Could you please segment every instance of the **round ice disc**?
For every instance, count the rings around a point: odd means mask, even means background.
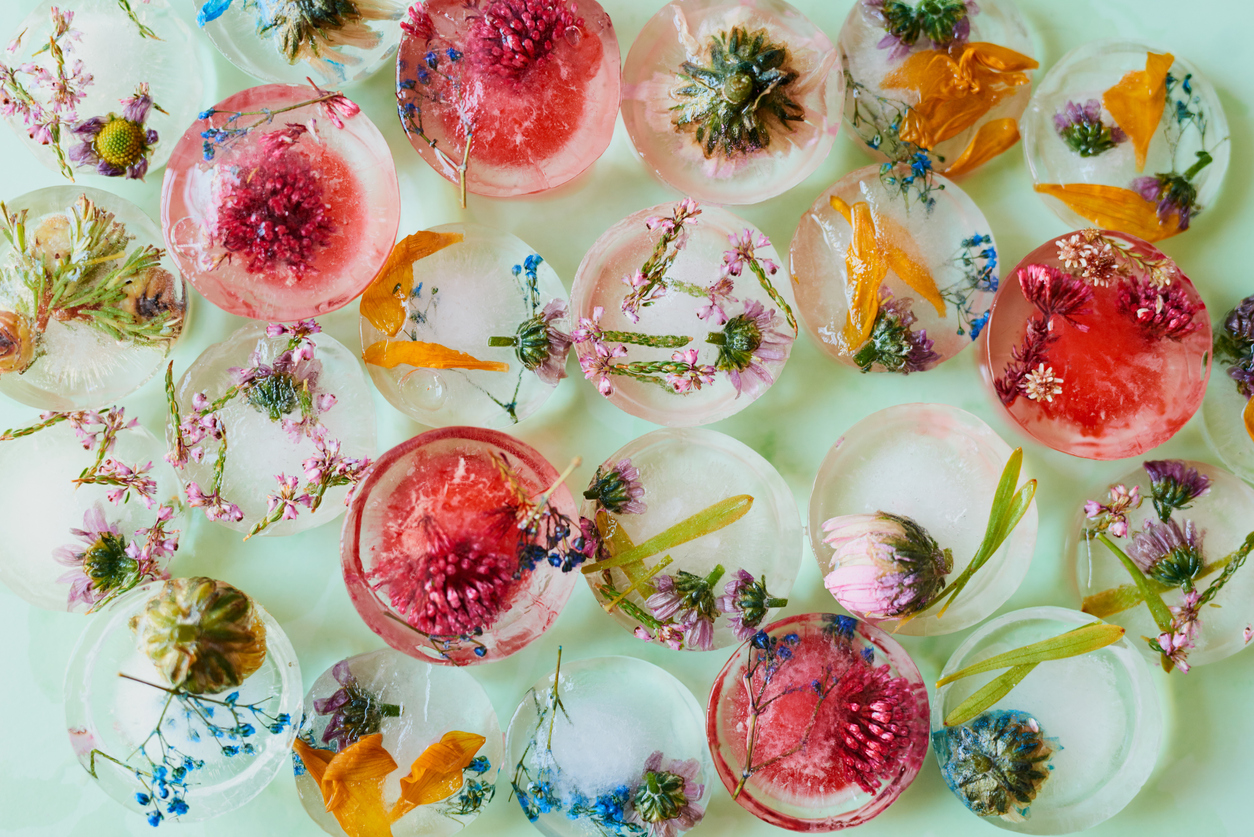
[[[800,222],[790,248],[790,263],[799,315],[821,350],[841,363],[866,371],[915,372],[933,368],[969,346],[987,323],[993,296],[998,286],[998,255],[989,224],[980,210],[962,189],[943,177],[933,176],[931,190],[924,200],[901,188],[901,170],[869,166],[851,173],[821,195]]]
[[[582,259],[571,294],[576,349],[583,372],[613,404],[631,414],[663,425],[686,426],[710,423],[739,412],[763,394],[783,369],[797,332],[791,306],[792,292],[786,277],[778,273],[778,255],[764,235],[740,219],[719,208],[699,209],[694,201],[689,199],[634,213],[605,232]]]
[[[702,711],[690,691],[666,670],[631,657],[604,657],[560,663],[556,672],[539,680],[525,695],[514,714],[507,733],[508,761],[513,767],[512,783],[518,803],[535,828],[548,837],[588,837],[605,834],[682,834],[700,824],[711,796],[713,773],[702,731]]]
[[[406,6],[406,0],[194,0],[197,24],[231,63],[251,76],[266,82],[298,84],[310,76],[323,85],[338,87],[363,80],[390,62],[401,37],[400,23]]]
[[[30,604],[52,610],[94,610],[138,584],[159,577],[177,545],[182,509],[176,477],[164,458],[165,446],[143,426],[130,427],[121,408],[79,418],[33,421],[29,428],[44,427],[20,436],[26,428],[16,428],[0,436],[0,472],[10,476],[0,487],[0,528],[7,533],[0,552],[0,580]],[[128,470],[144,484],[130,489],[107,482]],[[123,465],[120,471],[103,461]]]
[[[496,0],[481,7],[456,0],[431,0],[411,7],[397,60],[397,90],[399,118],[412,146],[437,173],[477,195],[500,197],[537,193],[560,186],[588,169],[608,147],[618,110],[621,81],[618,40],[609,16],[595,0]]]
[[[1087,43],[1064,56],[1046,74],[1033,97],[1024,118],[1024,149],[1037,191],[1048,206],[1069,225],[1079,227],[1095,224],[1125,232],[1153,242],[1188,230],[1192,217],[1214,204],[1228,167],[1230,152],[1228,124],[1217,92],[1192,64],[1165,49],[1134,41],[1103,40]]]
[[[854,141],[879,160],[912,163],[957,177],[970,171],[1013,146],[1019,137],[1018,121],[1029,101],[1032,70],[1038,67],[1024,19],[1011,0],[926,0],[915,3],[862,0],[854,4],[839,34],[839,48],[846,76],[844,116]]]
[[[811,174],[828,155],[840,125],[838,113],[845,86],[834,48],[827,36],[793,6],[780,0],[673,0],[648,20],[629,52],[625,63],[622,114],[631,142],[650,172],[672,188],[701,200],[722,204],[753,204],[784,193]]]
[[[1066,554],[1074,566],[1083,610],[1127,629],[1130,637],[1147,637],[1162,645],[1162,630],[1140,597],[1129,598],[1134,581],[1115,549],[1126,554],[1171,611],[1173,632],[1179,636],[1182,650],[1171,658],[1183,668],[1221,660],[1244,648],[1254,636],[1254,571],[1243,569],[1242,550],[1248,552],[1247,539],[1254,534],[1254,490],[1228,472],[1207,463],[1178,460],[1150,460],[1105,488],[1093,492],[1076,514],[1068,534]],[[1161,654],[1142,638],[1132,642],[1149,659],[1160,663]],[[1235,560],[1237,570],[1227,569]]]
[[[364,621],[392,647],[421,660],[454,666],[501,659],[520,650],[551,627],[570,595],[584,557],[574,502],[555,469],[534,449],[502,432],[455,426],[423,433],[383,454],[354,495],[341,538],[341,563],[351,599]]]
[[[287,763],[301,706],[301,676],[294,650],[277,622],[257,603],[229,585],[202,577],[147,584],[117,600],[90,622],[69,660],[65,688],[66,723],[74,753],[102,790],[124,807],[145,815],[152,826],[166,820],[200,821],[234,810],[259,795]],[[169,676],[183,672],[186,682]]]
[[[250,532],[264,521],[270,521],[260,532],[269,535],[294,534],[334,520],[343,512],[350,480],[331,480],[316,508],[314,499],[323,469],[359,479],[362,460],[375,454],[375,416],[369,385],[354,354],[328,334],[318,332],[303,340],[283,333],[270,338],[264,325],[256,324],[240,328],[225,341],[209,346],[178,380],[175,391],[181,427],[167,426],[167,436],[189,504],[201,508],[207,517],[241,532]],[[213,489],[220,456],[223,460],[220,485]],[[280,495],[296,504],[277,503]]]
[[[1254,297],[1247,297],[1214,326],[1215,340],[1214,361],[1219,372],[1209,382],[1203,404],[1203,430],[1209,444],[1227,467],[1248,483],[1254,483],[1254,407],[1250,406],[1254,390]]]
[[[386,141],[368,117],[346,98],[307,86],[268,85],[240,91],[201,114],[181,138],[162,187],[162,223],[166,241],[185,276],[207,299],[230,313],[257,319],[290,321],[336,310],[360,294],[384,265],[394,243],[399,221],[399,190],[395,168]]]
[[[397,265],[401,275],[387,271],[362,298],[360,327],[366,362],[373,381],[390,403],[410,417],[428,426],[469,425],[508,427],[535,412],[552,393],[563,376],[570,347],[567,292],[553,269],[527,244],[511,234],[472,224],[455,223],[416,233],[397,247],[416,256],[411,266]]]
[[[165,0],[47,0],[39,4],[11,35],[5,61],[13,73],[10,83],[25,92],[32,102],[4,90],[4,119],[42,164],[72,179],[91,174],[140,179],[167,164],[179,134],[202,106],[210,62],[203,46]],[[69,105],[54,100],[54,94],[64,96]]]
[[[24,404],[46,410],[69,411],[100,408],[132,393],[152,377],[184,331],[187,309],[186,286],[164,248],[159,229],[138,206],[107,192],[86,187],[62,186],[31,191],[0,207],[0,338],[0,392]]]
[[[918,669],[902,647],[881,630],[847,616],[808,614],[780,620],[766,627],[736,651],[714,681],[707,709],[707,737],[720,780],[736,802],[764,822],[795,831],[811,832],[832,831],[864,823],[890,806],[916,777],[927,751],[928,697]]]
[[[402,814],[390,824],[393,837],[450,837],[474,820],[494,797],[505,743],[495,710],[481,686],[467,672],[451,667],[429,666],[388,648],[344,659],[322,673],[306,694],[296,748],[296,788],[305,811],[326,833],[343,837],[347,834],[340,818],[353,825],[355,813],[336,806],[329,812],[318,776],[334,771],[336,764],[370,754],[381,760],[386,754],[397,766],[383,777],[379,803],[383,811]],[[404,780],[417,776],[440,786],[436,799],[403,796],[403,788],[419,786]]]
[[[1088,654],[1043,662],[987,710],[962,725],[946,727],[943,720],[965,700],[1005,670],[974,674],[939,688],[931,707],[932,741],[943,778],[958,799],[992,825],[1020,833],[1053,835],[1083,831],[1119,813],[1132,799],[1152,773],[1158,758],[1163,719],[1156,691],[1145,664],[1130,646],[1131,636]],[[1005,614],[979,628],[953,653],[942,672],[942,677],[993,656],[1054,637],[1097,621],[1087,614],[1056,607],[1037,607]]]
[[[595,559],[611,561],[633,551],[639,558],[585,576],[599,602],[621,624],[642,639],[692,651],[721,648],[749,638],[776,608],[784,606],[800,566],[801,523],[791,491],[773,466],[753,450],[728,435],[705,429],[668,429],[651,432],[621,448],[600,465],[583,496],[581,527],[596,540]]]
[[[1116,459],[1140,454],[1170,439],[1200,407],[1210,372],[1211,330],[1204,303],[1192,283],[1171,259],[1145,241],[1114,231],[1084,230],[1054,238],[1026,256],[999,289],[981,348],[981,373],[1010,418],[1033,439],[1057,450],[1089,459]]]
[[[940,404],[905,404],[876,412],[851,427],[828,453],[819,468],[809,503],[809,539],[827,586],[839,602],[858,617],[905,635],[935,635],[956,632],[984,620],[1009,599],[1025,577],[1036,546],[1038,511],[1033,503],[1011,534],[939,616],[940,607],[909,619],[966,569],[978,551],[985,534],[996,491],[1011,449],[986,423],[966,411]],[[896,542],[910,526],[883,515],[908,519],[925,531],[911,543],[930,542],[924,550],[897,550],[893,561],[872,561],[860,536],[868,530],[877,543]],[[953,561],[944,570],[943,550],[948,550]],[[875,580],[875,586],[867,588],[867,576]],[[905,571],[909,583],[896,574]],[[900,561],[909,560],[909,570]]]

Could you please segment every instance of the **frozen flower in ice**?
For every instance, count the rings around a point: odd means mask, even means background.
[[[70,149],[69,158],[80,166],[95,166],[98,174],[113,177],[125,175],[128,179],[143,179],[148,170],[153,147],[158,141],[158,133],[145,125],[150,110],[155,106],[146,82],[140,84],[134,95],[120,101],[124,107],[121,115],[114,113],[91,118],[75,126],[72,130],[81,140],[80,144]]]
[[[779,320],[774,309],[767,311],[758,300],[748,300],[742,313],[730,319],[720,332],[711,332],[706,340],[720,349],[714,366],[719,370],[725,372],[737,391],[737,396],[747,393],[755,397],[775,380],[765,364],[779,363],[786,359],[792,338],[775,328]]]
[[[401,28],[406,34],[418,40],[428,41],[435,37],[435,29],[431,16],[422,3],[415,3],[408,8],[408,20],[402,21]]]
[[[970,17],[980,12],[975,0],[922,0],[914,6],[900,0],[862,0],[862,5],[867,15],[884,29],[886,34],[877,44],[878,49],[890,49],[889,59],[895,61],[907,55],[915,45],[926,46],[930,44],[937,49],[945,49],[951,45],[965,43],[970,34]]]
[[[1099,287],[1106,287],[1118,276],[1126,271],[1110,241],[1097,230],[1087,229],[1061,238],[1057,240],[1058,257],[1068,271],[1094,286]]]
[[[1081,331],[1087,331],[1089,327],[1078,322],[1075,318],[1091,313],[1091,309],[1086,306],[1093,301],[1093,291],[1091,287],[1078,279],[1048,265],[1031,264],[1018,270],[1017,275],[1024,298],[1037,307],[1046,318],[1059,316]]]
[[[725,324],[729,318],[725,310],[726,306],[737,301],[731,294],[734,289],[734,283],[730,277],[724,276],[707,288],[708,301],[697,307],[696,312],[699,319],[713,319],[715,325]]]
[[[599,341],[603,331],[600,326],[600,321],[604,313],[604,306],[595,306],[591,318],[581,317],[576,328],[571,332],[571,338],[576,344],[590,341]]]
[[[1174,520],[1163,522],[1151,520],[1147,522],[1144,529],[1132,538],[1126,553],[1146,575],[1170,587],[1182,587],[1187,591],[1193,590],[1193,580],[1202,570],[1204,563],[1202,544],[1202,534],[1191,521],[1186,520],[1183,527]]]
[[[658,620],[681,627],[684,633],[684,639],[690,647],[709,651],[713,646],[713,624],[719,615],[719,599],[714,593],[714,587],[725,571],[720,564],[706,577],[680,570],[675,576],[659,575],[654,580],[655,593],[646,599],[646,604]]]
[[[627,821],[643,825],[649,837],[674,837],[691,829],[701,821],[704,812],[699,803],[705,789],[700,780],[700,762],[694,758],[682,761],[671,760],[664,763],[661,751],[654,751],[645,762],[642,775],[632,798],[632,808]]]
[[[835,706],[832,710],[841,720],[841,733],[835,742],[839,760],[846,774],[867,794],[879,793],[886,775],[897,770],[908,759],[915,742],[927,734],[926,692],[905,677],[894,676],[889,665],[876,665],[857,657],[857,662],[841,674],[831,698]]]
[[[1052,402],[1054,397],[1061,394],[1063,379],[1055,374],[1052,367],[1042,362],[1034,369],[1026,373],[1020,382],[1020,388],[1030,400]]]
[[[127,501],[131,490],[135,492],[147,508],[151,509],[155,504],[155,496],[158,484],[150,477],[146,476],[152,469],[152,461],[143,466],[137,465],[133,468],[112,458],[105,458],[95,472],[94,483],[110,486],[114,489],[108,492],[107,498],[111,503],[118,505]]]
[[[1127,515],[1129,511],[1139,508],[1143,500],[1139,486],[1133,486],[1130,491],[1123,483],[1109,488],[1109,501],[1105,504],[1100,504],[1093,500],[1087,501],[1084,508],[1085,514],[1088,519],[1097,521],[1093,531],[1107,531],[1116,538],[1126,537],[1128,533],[1128,525]]]
[[[714,383],[716,368],[708,364],[697,363],[699,352],[695,349],[687,349],[674,352],[669,366],[673,367],[665,374],[665,382],[677,393],[682,394],[692,390],[700,390],[702,386]]]
[[[915,331],[910,327],[918,320],[912,310],[912,297],[893,298],[890,288],[883,284],[879,290],[880,305],[870,335],[864,344],[853,353],[853,360],[863,372],[869,372],[876,363],[888,371],[904,374],[931,369],[942,357],[933,350],[934,341],[928,338],[925,328]]]
[[[467,53],[480,69],[512,82],[520,81],[533,67],[544,64],[550,53],[566,39],[582,33],[584,20],[576,16],[574,6],[563,2],[527,0],[491,0],[472,18],[467,40]]]
[[[101,506],[97,504],[86,510],[82,529],[71,529],[71,534],[80,539],[81,544],[62,546],[53,551],[53,557],[59,563],[72,569],[57,580],[69,584],[68,604],[71,608],[78,601],[91,607],[111,595],[130,588],[139,580],[139,562],[128,553],[128,544],[116,525],[107,522]]]
[[[592,354],[581,356],[579,362],[587,380],[592,380],[599,377],[597,384],[598,391],[604,396],[609,396],[613,390],[611,376],[617,368],[614,358],[623,357],[628,353],[624,345],[617,345],[612,349],[608,348],[605,344],[599,341],[594,341]]]
[[[640,514],[646,511],[646,505],[642,500],[646,490],[641,482],[639,469],[632,465],[630,459],[624,458],[610,468],[598,467],[591,484],[584,492],[584,497],[595,501],[612,514]]]
[[[340,752],[363,737],[379,732],[383,717],[400,717],[402,707],[382,702],[379,698],[362,687],[351,670],[348,660],[341,660],[332,668],[332,676],[342,686],[329,697],[314,699],[314,711],[321,715],[332,715],[321,737],[322,742],[331,745],[336,752]]]
[[[1197,203],[1197,190],[1188,177],[1173,172],[1135,178],[1131,184],[1131,189],[1147,201],[1156,204],[1156,213],[1159,223],[1165,225],[1175,216],[1177,229],[1182,232],[1188,229],[1192,218],[1200,209]]]
[[[316,320],[308,319],[290,325],[281,323],[269,323],[266,328],[267,337],[274,338],[282,336],[287,336],[293,339],[300,339],[307,338],[322,331],[321,327]]]
[[[31,362],[34,356],[34,340],[27,319],[20,314],[10,311],[0,311],[0,374],[23,371]]]
[[[727,236],[733,248],[723,253],[723,265],[721,269],[724,276],[739,276],[747,264],[757,261],[768,275],[773,275],[779,270],[778,265],[769,259],[758,259],[755,254],[755,249],[770,246],[770,240],[760,232],[755,237],[753,231],[746,228],[740,234],[732,233]]]
[[[1188,508],[1192,501],[1206,495],[1210,490],[1211,478],[1182,460],[1157,460],[1144,462],[1143,466],[1151,483],[1151,496],[1160,520],[1167,521],[1173,511]]]
[[[731,580],[727,582],[724,595],[718,599],[717,608],[729,616],[729,623],[738,639],[744,641],[753,636],[771,608],[786,607],[787,599],[771,597],[766,587],[765,578],[758,580],[744,569],[740,569]]]
[[[852,612],[876,619],[898,618],[914,614],[929,604],[944,587],[946,575],[952,570],[952,556],[949,550],[942,550],[921,525],[910,518],[882,512],[871,514],[857,514],[831,518],[822,525],[828,534],[824,541],[833,548],[832,569],[824,578],[824,584],[840,604]]]
[[[1172,619],[1171,630],[1160,634],[1151,645],[1161,652],[1166,659],[1183,673],[1187,673],[1191,667],[1187,661],[1188,652],[1195,647],[1196,639],[1201,629],[1199,612],[1202,602],[1202,594],[1195,590],[1189,590],[1185,595],[1181,605],[1171,607]]]
[[[1164,288],[1157,286],[1147,277],[1120,284],[1117,290],[1117,307],[1120,312],[1131,317],[1152,337],[1179,340],[1201,327],[1195,316],[1202,307],[1190,298],[1186,290],[1179,284]]]
[[[1254,295],[1243,300],[1226,315],[1221,329],[1217,329],[1214,339],[1214,359],[1230,364],[1227,371],[1230,378],[1235,381],[1240,394],[1248,399],[1254,396]]]
[[[246,402],[267,415],[271,421],[282,421],[285,417],[298,410],[304,418],[315,413],[315,395],[323,364],[313,357],[313,345],[307,341],[293,349],[282,352],[269,364],[263,364],[255,351],[249,367],[232,367],[228,371],[234,385],[246,390]]]
[[[313,498],[307,494],[298,494],[299,484],[297,478],[280,474],[275,476],[280,486],[279,493],[267,496],[267,516],[273,516],[281,509],[278,519],[285,520],[295,519],[299,513],[298,505],[303,505],[308,508],[312,506]]]
[[[524,368],[535,372],[542,382],[551,386],[556,385],[560,379],[566,377],[565,364],[573,339],[557,327],[567,316],[567,305],[562,299],[554,299],[547,304],[542,311],[519,325],[515,336],[503,339],[512,341],[516,356]],[[488,345],[498,345],[492,341],[499,338],[491,338]]]
[[[1127,140],[1127,135],[1115,124],[1107,125],[1102,121],[1101,102],[1096,99],[1089,99],[1082,105],[1073,101],[1068,101],[1061,111],[1057,112],[1053,119],[1056,130],[1066,145],[1082,157],[1096,156],[1111,149]]]
[[[185,491],[189,505],[194,508],[199,507],[204,509],[206,518],[212,521],[227,521],[238,522],[242,520],[244,516],[242,510],[236,505],[225,500],[218,491],[204,494],[196,482],[188,482]]]
[[[1023,821],[1025,811],[1035,799],[1051,774],[1049,761],[1054,751],[1035,718],[1018,710],[997,710],[982,712],[968,724],[941,728],[932,738],[945,781],[971,811],[981,816],[999,816],[1011,822]]]

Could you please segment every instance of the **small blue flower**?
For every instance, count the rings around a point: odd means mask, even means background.
[[[228,757],[233,757],[239,754],[240,751],[238,747],[234,746],[226,746],[222,748],[223,754]]]
[[[451,47],[446,49],[446,54],[450,61],[455,62],[459,60],[463,57],[459,51]]]
[[[234,706],[237,702],[240,695],[238,691],[236,691],[231,693],[224,699],[224,703],[229,706]]]
[[[486,647],[480,646],[476,646],[474,649],[474,654],[477,656],[482,657],[486,655],[487,651]]]
[[[489,759],[484,756],[478,756],[472,760],[466,769],[470,772],[481,774],[485,773],[490,769],[491,765]]]
[[[135,796],[137,803],[142,806],[148,806],[152,800],[148,794],[142,793],[136,793]]]
[[[862,649],[861,654],[864,660],[869,664],[874,662],[874,649],[869,646]]]
[[[987,325],[991,313],[987,310],[971,323],[971,339],[975,340]]]
[[[154,811],[148,814],[147,820],[148,824],[153,827],[157,827],[163,818],[160,812]]]
[[[429,51],[424,57],[425,62],[429,68],[434,69],[438,68],[439,59],[437,54],[433,51]]]
[[[188,804],[182,799],[175,799],[167,805],[167,812],[174,816],[180,816],[188,812]]]
[[[216,112],[215,108],[209,108],[199,113],[197,118],[200,120],[204,120],[208,119],[213,116]]]
[[[199,12],[197,18],[197,23],[199,27],[203,28],[206,24],[215,20],[223,15],[231,6],[232,0],[206,0]]]

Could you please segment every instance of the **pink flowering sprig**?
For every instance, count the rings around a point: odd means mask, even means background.
[[[32,58],[47,51],[53,59],[54,68],[52,72],[33,63],[12,67],[0,62],[0,117],[18,116],[22,119],[32,139],[53,148],[62,174],[73,182],[73,172],[61,143],[63,130],[68,131],[77,120],[76,106],[86,95],[86,88],[92,84],[93,76],[86,72],[81,59],[68,64],[63,46],[80,37],[81,33],[71,27],[74,12],[61,10],[54,5],[50,11],[54,29],[48,43],[32,54]],[[20,43],[20,37],[9,47],[12,52]],[[46,96],[35,95],[40,90],[47,92]]]
[[[639,322],[639,309],[651,305],[666,294],[672,284],[665,275],[687,243],[686,225],[698,223],[694,220],[701,212],[698,203],[691,198],[685,198],[676,205],[671,217],[652,216],[646,219],[645,224],[650,231],[661,231],[661,235],[655,245],[652,254],[634,275],[624,277],[623,281],[632,289],[624,296],[621,305],[624,314],[634,322]]]
[[[312,514],[317,511],[328,489],[344,485],[355,486],[365,479],[372,465],[371,459],[345,457],[340,454],[340,441],[326,438],[325,429],[320,427],[312,436],[319,452],[302,463],[306,482],[302,488],[297,477],[284,475],[275,475],[280,487],[278,492],[267,497],[268,514],[251,529],[245,540],[281,520],[291,520],[297,517],[302,505]],[[350,491],[346,504],[352,499]]]
[[[790,307],[775,288],[769,277],[775,275],[779,270],[779,265],[770,259],[757,257],[756,249],[770,246],[770,240],[760,232],[755,235],[751,229],[746,228],[738,235],[732,232],[728,237],[733,248],[724,252],[722,271],[723,275],[729,277],[739,277],[746,267],[752,272],[771,299],[784,313],[795,338],[798,333],[798,324]]]
[[[217,152],[234,144],[257,128],[271,124],[275,116],[312,105],[320,105],[323,114],[337,129],[344,129],[344,119],[355,117],[361,108],[338,91],[325,91],[307,77],[316,94],[310,99],[279,108],[250,111],[229,111],[210,108],[197,114],[199,120],[207,120],[216,115],[229,115],[224,125],[208,128],[201,132],[204,161],[211,161]],[[256,116],[260,118],[243,125],[236,124],[244,116]]]
[[[1091,532],[1108,532],[1116,538],[1125,538],[1128,534],[1128,525],[1127,515],[1129,511],[1139,508],[1144,499],[1141,495],[1139,486],[1133,486],[1130,490],[1123,484],[1110,486],[1108,502],[1103,504],[1093,500],[1087,500],[1084,510],[1087,519],[1096,521],[1093,525]]]

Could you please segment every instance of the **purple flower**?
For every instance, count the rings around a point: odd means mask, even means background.
[[[696,826],[703,819],[704,811],[699,803],[705,789],[700,780],[700,763],[694,759],[664,762],[661,751],[654,751],[645,762],[640,780],[632,796],[632,805],[626,820],[643,826],[650,837],[674,837]]]
[[[786,360],[793,338],[775,328],[779,320],[774,309],[767,311],[758,300],[747,300],[743,313],[730,319],[721,331],[708,334],[707,341],[720,349],[714,367],[724,372],[737,390],[737,396],[747,393],[754,398],[775,381],[767,365],[781,363]]]
[[[740,276],[745,266],[757,262],[768,275],[774,275],[780,267],[771,259],[758,259],[755,254],[755,249],[770,246],[770,240],[760,232],[755,236],[753,230],[746,228],[740,234],[732,233],[727,236],[733,248],[724,252],[723,259],[722,274],[726,277]]]
[[[929,604],[944,587],[946,575],[952,570],[952,557],[949,550],[942,550],[921,525],[910,518],[882,512],[871,514],[846,515],[827,520],[822,527],[829,535],[823,541],[832,547],[831,571],[824,577],[824,584],[840,604],[853,613],[874,619],[898,618],[914,614]]]
[[[683,394],[691,390],[700,390],[703,385],[713,384],[715,378],[716,368],[711,365],[697,363],[699,352],[695,349],[677,350],[672,356],[671,361],[673,366],[677,367],[666,373],[665,381],[676,393]]]
[[[280,474],[275,476],[280,488],[278,493],[267,497],[268,516],[273,517],[277,514],[277,520],[288,520],[295,519],[299,512],[298,505],[303,505],[307,508],[312,507],[313,499],[309,494],[298,494],[299,484],[297,478]]]
[[[645,489],[641,481],[639,469],[634,466],[627,457],[611,467],[602,466],[598,468],[588,489],[583,492],[584,498],[596,501],[606,510],[613,514],[642,514],[648,509],[642,499],[645,494]]]
[[[1088,284],[1054,267],[1040,264],[1031,264],[1018,270],[1017,276],[1024,298],[1035,306],[1047,319],[1058,315],[1080,331],[1088,331],[1088,326],[1078,322],[1075,318],[1092,313],[1087,306],[1093,301],[1093,290]]]
[[[1185,594],[1182,604],[1170,608],[1173,615],[1171,631],[1162,633],[1156,639],[1157,649],[1183,673],[1188,673],[1190,666],[1187,661],[1188,652],[1194,648],[1196,639],[1201,630],[1200,611],[1202,594],[1194,589]],[[1246,628],[1248,644],[1250,628]]]
[[[1101,102],[1096,99],[1089,99],[1083,105],[1069,100],[1060,112],[1055,113],[1053,119],[1056,131],[1067,146],[1082,157],[1091,157],[1112,149],[1127,140],[1125,132],[1116,125],[1107,126],[1103,123]]]
[[[1188,229],[1192,216],[1201,210],[1197,203],[1197,188],[1191,183],[1191,174],[1181,175],[1173,172],[1135,178],[1130,184],[1130,188],[1148,202],[1156,204],[1156,217],[1161,224],[1168,224],[1174,215],[1177,229],[1183,231]]]
[[[71,584],[66,605],[71,608],[78,602],[94,607],[107,598],[132,587],[140,580],[139,563],[130,553],[127,543],[117,526],[107,522],[101,505],[95,504],[84,513],[83,529],[70,529],[71,534],[82,542],[59,547],[53,551],[53,557],[58,563],[73,569],[58,578],[58,582]]]
[[[729,616],[729,622],[737,639],[743,641],[751,638],[766,617],[769,609],[787,606],[787,599],[772,598],[766,588],[765,577],[760,581],[744,569],[740,569],[725,587],[725,595],[719,598],[717,604],[718,609]]]
[[[129,179],[143,179],[148,169],[153,146],[159,141],[157,131],[144,127],[154,100],[149,96],[147,83],[141,83],[133,96],[120,100],[124,107],[121,116],[111,112],[105,116],[93,117],[78,124],[72,130],[81,140],[80,144],[70,149],[68,157],[79,166],[95,166],[98,174],[113,177],[125,175]]]
[[[1182,528],[1174,519],[1164,523],[1151,520],[1133,539],[1127,550],[1128,555],[1146,575],[1163,584],[1173,587],[1183,587],[1186,592],[1193,590],[1193,580],[1202,570],[1204,563],[1202,544],[1203,533],[1197,530],[1192,521],[1186,521]]]
[[[1194,302],[1181,284],[1175,284],[1162,288],[1155,285],[1150,278],[1139,278],[1120,284],[1117,290],[1117,307],[1119,311],[1135,320],[1149,336],[1156,338],[1166,337],[1177,341],[1197,330],[1202,325],[1195,321],[1195,315],[1201,308],[1200,304]]]
[[[314,711],[320,715],[332,715],[321,737],[322,742],[331,745],[337,753],[364,737],[379,732],[383,717],[400,717],[402,707],[382,702],[379,697],[362,687],[351,670],[349,660],[341,660],[332,668],[332,675],[341,687],[331,695],[314,701]]]
[[[1139,508],[1143,500],[1139,486],[1134,485],[1130,491],[1122,483],[1109,488],[1109,502],[1103,505],[1091,500],[1087,501],[1084,509],[1087,519],[1099,521],[1094,526],[1095,531],[1107,531],[1116,538],[1126,537],[1128,533],[1128,525],[1127,515],[1129,511]]]
[[[713,635],[714,621],[719,615],[719,598],[714,595],[713,588],[725,571],[720,564],[708,576],[701,576],[681,570],[675,576],[659,575],[653,581],[656,592],[646,600],[646,604],[657,620],[680,629],[689,648],[708,650],[713,649]]]
[[[204,507],[206,518],[214,522],[220,520],[238,522],[242,520],[244,516],[240,508],[222,498],[219,492],[204,493],[196,482],[188,482],[185,491],[190,507]]]
[[[1211,478],[1184,461],[1179,460],[1144,461],[1143,466],[1151,483],[1151,494],[1155,508],[1161,521],[1167,522],[1174,510],[1186,509],[1194,500],[1204,496],[1210,491]]]
[[[699,319],[713,319],[715,325],[724,325],[729,318],[725,310],[725,306],[738,301],[730,295],[734,289],[734,283],[730,277],[724,276],[707,288],[708,301],[697,308],[696,312]]]
[[[616,370],[615,358],[622,357],[628,353],[625,346],[617,345],[611,350],[603,343],[598,340],[593,342],[593,353],[582,355],[579,360],[586,379],[591,380],[598,377],[597,388],[601,395],[608,397],[613,391],[613,387],[610,377]]]

